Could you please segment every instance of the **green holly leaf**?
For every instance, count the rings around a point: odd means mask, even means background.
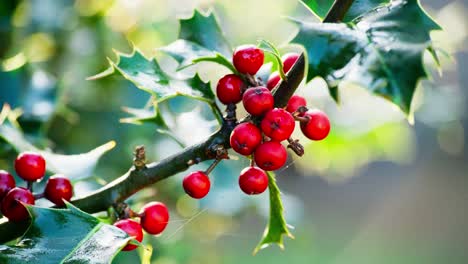
[[[280,52],[278,50],[275,46],[275,45],[270,42],[269,42],[266,40],[261,40],[260,43],[259,47],[265,52],[266,52],[272,55],[274,59],[275,63],[275,65],[277,68],[279,73],[282,80],[285,80],[286,78],[285,73],[283,69],[283,65]]]
[[[111,141],[96,148],[86,153],[71,155],[56,154],[48,150],[42,150],[37,148],[27,140],[24,134],[19,129],[4,122],[2,125],[0,122],[0,138],[4,140],[14,148],[17,152],[32,151],[39,153],[43,156],[47,163],[47,170],[53,173],[62,174],[73,180],[78,180],[90,177],[94,171],[99,159],[107,152],[115,147],[116,143]]]
[[[190,78],[184,78],[171,76],[162,69],[155,58],[151,59],[145,58],[141,52],[135,50],[130,54],[125,54],[117,53],[118,58],[115,62],[109,59],[110,67],[103,72],[88,78],[88,80],[92,80],[101,78],[115,74],[119,74],[133,83],[137,87],[153,95],[158,103],[177,96],[184,96],[203,101],[209,104],[218,121],[221,122],[222,118],[221,112],[217,106],[215,96],[209,83],[204,83],[197,74]],[[212,61],[228,67],[231,71],[236,72],[232,64],[223,54],[231,54],[231,49],[223,34],[213,13],[210,12],[205,15],[196,10],[190,18],[180,20],[180,31],[178,40],[164,47],[159,49],[174,58],[179,64],[178,70],[202,61]],[[133,117],[123,120],[130,122],[140,122],[149,118],[153,121],[161,121],[154,118],[161,115],[147,116],[145,113],[145,118]]]
[[[122,110],[132,116],[120,119],[120,123],[126,123],[138,125],[147,124],[147,123],[154,124],[159,129],[163,129],[168,130],[169,128],[164,120],[156,103],[150,108],[152,109],[144,108],[141,109],[137,108],[123,107]]]
[[[300,29],[293,41],[304,46],[308,59],[308,65],[307,82],[316,76],[321,76],[326,80],[335,99],[338,99],[338,83],[342,81],[357,83],[374,93],[388,99],[400,107],[405,113],[409,113],[412,98],[419,79],[427,76],[423,66],[423,54],[425,50],[431,47],[430,30],[441,29],[423,10],[419,5],[417,0],[395,0],[386,7],[368,13],[354,23],[328,23],[322,24],[298,22]]]
[[[390,3],[390,0],[354,0],[351,6],[344,17],[343,22],[349,22],[360,16],[365,13],[378,7]],[[334,0],[300,0],[300,2],[306,6],[310,11],[320,19],[324,19],[334,2]]]
[[[56,209],[28,206],[28,209],[33,217],[29,228],[17,244],[13,246],[0,245],[0,263],[8,263],[12,264],[21,263],[110,263],[117,253],[128,243],[130,239],[127,234],[118,228],[101,222],[96,218],[67,203],[68,209]],[[13,229],[15,224],[14,224],[9,223]]]
[[[180,39],[166,46],[159,49],[161,51],[169,55],[175,59],[179,63],[178,70],[180,70],[190,66],[194,64],[194,60],[200,57],[216,57],[216,52],[208,50],[208,49],[197,44],[193,42],[181,39]]]
[[[133,116],[120,119],[120,123],[127,123],[137,125],[147,124],[151,124],[156,125],[156,131],[161,134],[167,135],[171,138],[182,147],[185,147],[185,145],[180,138],[179,138],[173,133],[164,120],[156,104],[150,109],[145,108],[141,109],[125,107],[123,109],[124,112],[128,113]]]
[[[194,43],[211,51],[216,51],[226,56],[231,56],[232,50],[221,29],[213,13],[214,12],[209,12],[205,15],[199,11],[195,9],[193,16],[187,19],[180,20],[180,26],[179,39],[190,41]]]
[[[259,244],[255,248],[253,253],[256,254],[260,250],[267,247],[272,244],[277,244],[280,248],[284,248],[283,240],[283,236],[294,238],[292,234],[289,231],[288,226],[284,217],[283,212],[283,207],[279,187],[277,186],[275,177],[272,172],[267,172],[269,179],[269,183],[268,187],[269,191],[270,207],[270,213],[269,222],[265,230],[261,240]]]
[[[180,28],[179,39],[165,47],[159,49],[174,58],[179,64],[178,70],[180,70],[203,61],[208,61],[217,63],[226,67],[234,73],[237,72],[231,62],[226,56],[231,56],[232,52],[231,48],[226,39],[213,13],[211,12],[206,15],[204,15],[197,10],[195,10],[193,16],[188,19],[180,20]]]
[[[196,90],[201,92],[203,96],[203,98],[205,98],[210,102],[214,101],[216,97],[211,88],[211,86],[209,82],[207,83],[203,82],[203,81],[198,74],[195,74],[195,76],[191,78],[185,80],[189,87],[191,87]]]
[[[156,97],[156,102],[161,102],[177,96],[187,96],[199,100],[209,102],[215,102],[215,97],[208,84],[202,82],[199,76],[192,77],[187,79],[182,79],[170,76],[164,72],[155,58],[151,59],[145,58],[142,53],[135,49],[131,54],[127,54],[117,53],[119,59],[115,62],[109,59],[111,67],[104,72],[88,78],[90,80],[106,77],[114,74],[118,74],[130,81],[138,88],[143,90]]]

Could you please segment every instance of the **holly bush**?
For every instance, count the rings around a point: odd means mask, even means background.
[[[385,98],[409,118],[416,86],[421,79],[428,77],[422,57],[427,51],[438,64],[438,55],[431,41],[430,32],[441,28],[425,13],[418,0],[335,0],[300,0],[308,13],[303,17],[288,17],[283,19],[298,29],[286,44],[280,47],[265,39],[235,47],[229,42],[220,23],[224,18],[210,10],[195,9],[190,17],[180,19],[177,38],[167,45],[153,48],[162,56],[149,58],[135,46],[130,53],[115,52],[114,58],[108,58],[108,69],[89,77],[87,81],[102,82],[123,78],[148,98],[143,104],[140,100],[123,109],[130,115],[120,121],[140,125],[148,125],[157,131],[157,137],[169,138],[182,148],[169,156],[155,161],[147,161],[145,145],[135,147],[132,165],[124,174],[107,182],[100,178],[94,179],[100,186],[77,192],[73,185],[84,179],[93,179],[98,160],[115,146],[117,142],[111,141],[84,153],[71,155],[53,152],[55,147],[39,128],[51,118],[53,111],[37,112],[26,107],[12,109],[6,100],[0,115],[0,133],[2,153],[18,153],[16,160],[10,160],[18,177],[12,177],[13,171],[1,171],[0,190],[2,218],[0,226],[1,242],[0,263],[108,263],[122,250],[127,251],[145,247],[142,237],[162,234],[171,218],[170,206],[158,200],[158,195],[152,195],[146,204],[129,201],[160,181],[184,172],[184,179],[176,188],[183,190],[193,199],[204,199],[213,189],[213,181],[222,176],[210,173],[218,166],[235,157],[248,160],[249,165],[238,169],[239,195],[256,195],[267,191],[269,199],[269,220],[254,253],[274,243],[284,248],[283,237],[295,238],[285,220],[281,192],[273,172],[285,167],[292,155],[303,156],[307,150],[302,143],[311,140],[319,142],[334,141],[334,137],[327,137],[334,128],[324,109],[319,109],[294,91],[302,84],[321,77],[326,83],[330,97],[339,104],[341,83],[350,83],[360,86],[376,96]],[[189,146],[177,134],[181,122],[169,106],[171,102],[181,98],[180,108],[194,100],[201,103],[197,109],[187,109],[210,120],[215,132],[205,131],[204,139]],[[59,85],[43,74],[37,73],[30,77],[32,85],[40,83],[37,93],[30,100],[52,96],[46,92],[52,86]],[[4,69],[11,71],[19,71],[34,60],[34,56],[20,53],[4,62]],[[219,78],[215,85],[204,79],[200,65],[215,69]],[[18,3],[1,3],[2,16],[13,21],[10,11],[17,8]],[[67,109],[65,95],[45,102],[62,109]],[[191,167],[206,161],[212,161],[207,168],[187,172]],[[62,112],[65,120],[76,118],[72,110]],[[295,127],[302,131],[304,137],[293,139]],[[7,50],[13,36],[6,35],[4,44]],[[35,201],[45,200],[52,202],[35,206]],[[110,91],[101,101],[113,100]],[[197,130],[197,124],[192,122],[190,129]],[[102,62],[108,51],[102,50]],[[321,22],[312,22],[315,15]],[[102,133],[97,129],[87,133]],[[46,42],[44,36],[36,36]]]

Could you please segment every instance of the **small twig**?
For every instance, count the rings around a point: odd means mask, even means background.
[[[246,80],[250,87],[255,87],[259,86],[259,84],[255,78],[255,77],[249,74],[246,74],[244,75]]]
[[[30,181],[27,181],[27,188],[32,194],[33,190],[33,186],[34,182]]]
[[[308,111],[308,108],[305,106],[299,106],[296,111],[291,114],[294,116],[301,116]]]
[[[353,4],[354,0],[335,0],[333,4],[323,21],[325,23],[332,23],[341,22],[345,16],[347,12],[351,6]]]
[[[305,116],[301,117],[302,116],[294,116],[294,118],[297,122],[298,121],[302,123],[305,123],[309,121],[309,117]]]
[[[37,200],[45,197],[45,194],[43,193],[37,193],[39,194],[35,194],[33,195],[35,200]]]
[[[215,151],[216,155],[215,160],[205,171],[206,175],[210,174],[213,169],[224,159],[229,159],[228,152],[226,148],[225,147],[221,145],[217,145],[215,148]]]
[[[118,219],[125,219],[130,218],[141,217],[141,215],[135,212],[125,203],[115,203],[117,204],[113,204],[113,207],[117,216]]]
[[[217,159],[205,170],[205,174],[207,174],[207,175],[211,173],[214,168],[221,162],[221,159]]]
[[[257,82],[258,86],[266,86],[265,82],[263,82],[265,81],[261,79],[263,78],[257,77]]]
[[[232,104],[228,104],[226,108],[226,115],[223,119],[229,122],[237,122],[236,109],[237,109],[236,104],[230,103]]]
[[[215,159],[219,160],[224,159],[229,159],[228,152],[226,148],[222,145],[216,145],[218,146],[214,147],[215,153]]]
[[[289,138],[288,141],[289,143],[287,147],[293,150],[295,153],[296,154],[301,157],[302,156],[303,156],[305,152],[304,147],[300,144],[298,139],[294,140],[291,138]]]
[[[140,170],[146,168],[146,160],[145,147],[142,145],[135,147],[133,163],[134,167],[135,165],[136,170]]]

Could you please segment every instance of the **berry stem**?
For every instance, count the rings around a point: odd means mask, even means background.
[[[250,87],[254,87],[259,86],[259,84],[255,78],[255,77],[249,74],[246,74],[244,75],[246,79],[248,84]]]
[[[27,181],[27,188],[32,194],[33,190],[33,186],[34,182],[30,181]]]
[[[221,162],[221,159],[215,159],[215,161],[205,170],[205,174],[208,175],[212,172],[215,167]]]
[[[35,200],[37,200],[45,197],[45,194],[43,193],[38,193],[33,195]]]
[[[323,21],[325,23],[332,23],[341,22],[349,9],[354,1],[355,0],[335,0],[333,4],[329,10],[326,16]]]
[[[302,123],[306,123],[310,120],[309,119],[308,117],[294,116],[294,118],[295,120],[300,122]]]
[[[294,117],[295,116],[299,116],[307,112],[308,110],[309,109],[305,106],[301,106],[299,107],[298,107],[296,111],[292,113]]]
[[[228,104],[226,108],[226,116],[224,118],[226,121],[234,123],[237,122],[236,109],[236,104],[230,103],[232,104]]]
[[[113,207],[118,219],[126,219],[130,218],[141,217],[141,215],[137,213],[130,208],[128,204],[124,203],[117,203],[113,205]]]
[[[292,138],[288,138],[288,141],[289,143],[287,147],[291,149],[295,152],[296,155],[300,156],[300,157],[304,155],[305,151],[303,146],[300,144],[298,139],[294,140]]]
[[[253,153],[250,157],[250,167],[254,167],[255,165],[254,157]]]

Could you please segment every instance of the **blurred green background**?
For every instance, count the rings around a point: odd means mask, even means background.
[[[333,124],[333,130],[328,140],[306,144],[306,156],[300,159],[292,156],[286,167],[277,172],[279,185],[283,190],[287,221],[294,227],[295,240],[286,239],[284,252],[275,246],[263,250],[254,257],[251,253],[262,233],[267,220],[268,196],[247,197],[237,189],[237,175],[249,162],[239,157],[223,163],[214,170],[214,187],[208,197],[199,202],[188,198],[181,188],[181,174],[133,196],[130,202],[137,209],[146,201],[161,200],[171,207],[171,221],[166,232],[158,237],[146,236],[144,243],[153,247],[152,264],[219,263],[311,263],[349,264],[402,263],[415,264],[468,263],[468,161],[465,148],[467,120],[466,112],[468,73],[467,22],[468,1],[422,0],[424,7],[445,30],[432,33],[435,46],[442,55],[442,76],[427,58],[432,80],[420,83],[413,106],[414,116],[408,121],[401,112],[385,100],[372,96],[358,87],[342,87],[342,104],[338,106],[330,99],[323,81],[317,79],[299,88],[298,92],[307,98],[310,105],[328,112]],[[177,39],[179,18],[189,18],[194,8],[213,9],[232,46],[266,39],[281,47],[281,52],[300,51],[300,47],[286,46],[297,28],[284,18],[288,16],[313,20],[304,7],[296,1],[278,0],[273,1],[153,0],[26,0],[0,2],[0,103],[24,110],[19,122],[28,138],[38,146],[49,147],[56,152],[69,154],[85,152],[110,140],[116,140],[117,146],[100,161],[94,177],[76,183],[78,197],[124,173],[131,164],[133,147],[140,144],[146,145],[149,160],[154,161],[179,151],[181,147],[169,137],[158,134],[153,126],[122,123],[118,120],[129,116],[121,107],[143,108],[149,99],[147,95],[121,78],[110,78],[85,82],[86,78],[107,68],[106,57],[115,58],[113,49],[130,53],[133,44],[148,57],[157,56],[167,69],[174,69],[175,62],[155,50]],[[187,145],[200,141],[217,127],[205,104],[178,98],[162,105],[174,133]],[[214,82],[227,72],[209,63],[196,66],[203,79]],[[9,169],[16,153],[4,144],[0,144],[0,168]],[[135,263],[146,250],[120,253],[114,263]]]

